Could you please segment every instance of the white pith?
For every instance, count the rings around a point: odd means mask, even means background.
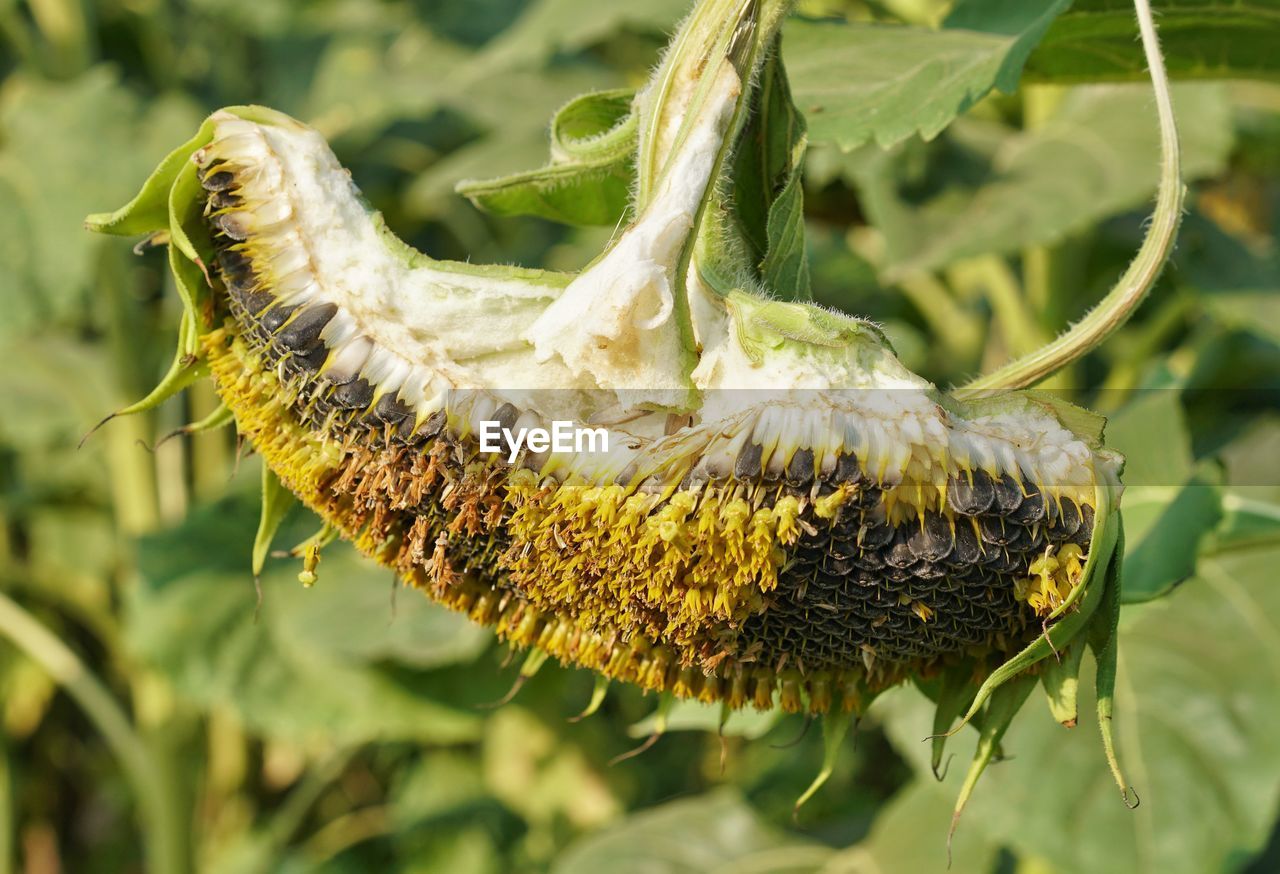
[[[723,477],[749,441],[762,445],[765,468],[777,475],[797,448],[813,449],[817,472],[832,470],[838,455],[853,450],[881,483],[937,486],[957,472],[981,468],[995,474],[1011,471],[1053,493],[1093,503],[1099,457],[1051,415],[1017,412],[962,421],[935,403],[932,385],[903,367],[877,339],[857,335],[834,347],[778,335],[760,351],[749,352],[727,303],[717,309],[704,288],[691,303],[703,348],[691,375],[676,372],[670,279],[702,193],[678,186],[682,173],[709,175],[722,106],[654,202],[608,253],[565,289],[531,280],[473,275],[437,262],[410,263],[392,249],[347,173],[318,133],[300,124],[258,124],[224,113],[217,120],[214,141],[195,158],[207,166],[235,166],[248,209],[230,216],[247,233],[255,261],[270,264],[272,293],[286,303],[336,303],[339,312],[320,335],[332,352],[321,371],[341,378],[362,374],[380,394],[393,391],[424,419],[447,402],[464,429],[476,429],[506,400],[527,413],[523,421],[565,419],[596,425],[615,415],[609,452],[537,459],[537,466],[549,473],[607,483],[628,467],[644,472],[680,468],[679,459],[698,459],[698,472]],[[700,392],[692,424],[667,437],[668,415],[632,412],[624,398],[652,400],[681,387],[686,376]]]
[[[725,63],[709,98],[671,163],[650,203],[605,255],[583,272],[523,335],[536,347],[539,363],[561,359],[576,375],[587,377],[605,390],[628,389],[628,403],[673,407],[684,407],[691,384],[686,365],[685,343],[676,314],[677,273],[741,91],[741,84],[734,69]]]

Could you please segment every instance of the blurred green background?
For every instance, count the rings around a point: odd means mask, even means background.
[[[925,872],[946,869],[945,834],[971,732],[953,742],[960,759],[940,786],[928,772],[924,699],[908,688],[887,693],[849,739],[832,780],[794,821],[790,809],[821,763],[821,737],[799,718],[743,713],[717,738],[714,712],[679,706],[670,732],[640,757],[610,764],[644,739],[654,699],[615,687],[597,716],[571,723],[592,693],[589,674],[548,665],[500,708],[519,665],[489,634],[437,609],[339,545],[326,551],[316,587],[301,588],[292,559],[271,562],[258,608],[248,557],[257,518],[258,463],[224,430],[158,442],[217,406],[205,383],[153,413],[112,422],[76,449],[96,420],[146,393],[168,364],[179,308],[161,255],[84,233],[83,216],[123,204],[161,157],[220,105],[263,102],[317,126],[397,233],[434,256],[577,269],[599,249],[612,229],[571,229],[534,218],[489,218],[453,192],[455,183],[544,164],[547,119],[574,94],[641,83],[685,2],[594,0],[185,0],[0,0],[0,872],[140,872],[139,812],[175,872]],[[1087,700],[1079,729],[1064,730],[1034,698],[1009,731],[1010,760],[990,770],[958,831],[952,872],[1266,872],[1280,870],[1280,583],[1280,263],[1273,230],[1280,199],[1280,9],[1274,3],[1163,3],[1171,69],[1183,82],[1176,92],[1192,198],[1175,262],[1131,326],[1056,382],[1113,416],[1108,440],[1131,458],[1126,510],[1131,542],[1120,664],[1118,746],[1143,805],[1126,811],[1107,776]],[[806,193],[814,298],[884,323],[905,362],[948,385],[1040,343],[1102,296],[1138,245],[1154,188],[1157,139],[1127,2],[1049,3],[814,0],[800,8],[841,28],[833,46],[789,27],[797,105],[811,117]],[[298,511],[277,543],[303,540],[317,524]]]

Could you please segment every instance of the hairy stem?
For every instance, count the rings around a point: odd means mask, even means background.
[[[1161,167],[1156,206],[1148,231],[1136,256],[1120,280],[1101,302],[1076,324],[1045,346],[963,386],[965,391],[987,391],[1024,388],[1038,383],[1096,348],[1131,317],[1156,282],[1172,251],[1181,219],[1185,188],[1180,177],[1180,154],[1169,84],[1148,0],[1135,0],[1136,12],[1155,97],[1161,133]]]
[[[181,827],[173,815],[175,806],[169,802],[164,781],[144,744],[114,698],[101,682],[61,640],[4,593],[0,593],[0,635],[8,639],[49,673],[77,703],[101,733],[119,761],[137,796],[148,869],[153,874],[177,874],[186,868],[179,831]]]

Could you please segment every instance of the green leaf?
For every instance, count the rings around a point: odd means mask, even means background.
[[[783,714],[777,710],[759,711],[752,709],[744,709],[733,711],[721,727],[721,707],[689,699],[676,701],[666,715],[665,732],[688,731],[720,732],[726,736],[738,736],[754,739],[764,736],[782,719]],[[650,736],[658,726],[658,715],[653,713],[628,728],[628,734],[633,737],[642,738]]]
[[[336,588],[331,597],[299,597],[280,621],[280,628],[299,644],[324,651],[332,657],[353,663],[392,662],[421,670],[468,662],[485,650],[493,638],[491,632],[460,615],[434,605],[422,592],[396,585],[391,570],[371,568],[368,560],[348,554],[346,550],[326,548],[319,579],[314,589]],[[335,600],[349,612],[335,612]]]
[[[261,504],[258,528],[254,537],[251,555],[251,568],[255,578],[259,578],[264,568],[272,543],[279,528],[285,517],[296,502],[293,494],[283,484],[267,465],[263,464],[261,468]]]
[[[807,144],[805,120],[795,106],[780,52],[776,49],[767,57],[760,72],[753,107],[735,153],[732,174],[732,214],[738,234],[744,242],[766,288],[783,299],[806,300],[811,298],[808,254],[806,249],[803,196],[803,165]],[[714,268],[725,274],[728,282],[736,280],[733,260],[711,250],[700,256],[702,262],[728,261]]]
[[[475,64],[481,69],[543,61],[557,52],[572,52],[596,44],[625,29],[647,31],[659,34],[670,33],[679,19],[689,11],[690,0],[647,0],[641,3],[600,3],[596,0],[535,0],[519,18],[478,56]]]
[[[1193,457],[1190,433],[1182,401],[1181,385],[1165,372],[1158,372],[1146,386],[1128,393],[1128,402],[1110,417],[1106,429],[1106,444],[1125,456],[1124,482],[1129,486],[1146,486],[1162,488],[1178,488],[1193,474]],[[1121,505],[1127,507],[1131,504],[1127,493]]]
[[[1195,572],[1197,557],[1223,517],[1223,500],[1220,469],[1207,465],[1181,487],[1134,487],[1124,496],[1123,511],[1129,543],[1122,593],[1123,603],[1141,602],[1166,595]]]
[[[126,236],[132,236],[169,229],[169,200],[170,190],[181,171],[187,167],[193,154],[212,140],[213,120],[206,119],[191,139],[171,152],[148,177],[138,194],[124,206],[112,213],[101,213],[88,216],[85,221],[87,229],[94,232]]]
[[[629,202],[637,134],[636,119],[631,110],[634,93],[626,89],[584,95],[569,102],[556,113],[551,126],[551,163],[543,168],[494,179],[462,181],[455,190],[483,209],[501,216],[532,215],[568,224],[585,225],[614,225],[623,217]]]
[[[984,828],[992,840],[1007,844],[1017,853],[1053,860],[1056,870],[1186,874],[1235,869],[1267,841],[1280,797],[1280,736],[1273,730],[1280,718],[1280,587],[1273,584],[1280,550],[1272,547],[1204,559],[1198,576],[1159,601],[1124,608],[1120,626],[1115,731],[1119,757],[1142,800],[1136,811],[1125,810],[1110,776],[1094,730],[1064,730],[1039,708],[1026,708],[1005,737],[1011,760],[990,770],[972,801],[964,828]],[[885,722],[897,748],[923,777],[928,773],[928,748],[919,741],[930,731],[931,707],[903,693],[882,697]],[[1088,660],[1081,678],[1081,699],[1092,685]],[[1089,712],[1093,702],[1081,700],[1081,712]]]
[[[953,813],[948,799],[934,786],[932,777],[922,777],[901,789],[876,817],[868,836],[856,844],[835,854],[823,871],[833,874],[891,874],[910,872],[917,874],[942,874],[948,870],[963,874],[994,871],[998,845],[986,838],[980,825],[971,822],[957,832],[951,850],[950,869],[944,837]]]
[[[817,871],[831,856],[832,850],[770,828],[745,802],[729,789],[672,802],[632,816],[622,822],[572,845],[552,866],[552,874],[596,874],[602,870],[617,874],[701,874],[714,870],[749,871],[760,874],[799,874]]]
[[[808,119],[810,136],[815,143],[835,143],[847,151],[871,140],[886,148],[918,133],[929,140],[995,87],[1007,92],[1014,90],[1027,55],[1056,16],[1069,5],[1069,0],[972,0],[959,4],[942,30],[933,31],[912,27],[791,21],[786,28],[786,61],[797,104]]]
[[[432,216],[463,203],[455,194],[454,187],[460,180],[499,177],[524,171],[546,159],[547,119],[576,96],[610,84],[611,77],[581,65],[568,65],[540,72],[516,71],[458,84],[445,103],[477,125],[484,133],[434,162],[419,175],[403,195],[406,207],[416,216]]]
[[[1226,325],[1250,331],[1275,343],[1280,343],[1280,252],[1270,240],[1252,245],[1225,232],[1215,224],[1198,215],[1192,215],[1182,231],[1183,244],[1177,258],[1181,278],[1192,289],[1199,292],[1204,305],[1216,318]]]
[[[925,174],[911,169],[921,165],[920,153],[907,149],[872,156],[857,167],[856,176],[870,220],[886,235],[888,272],[892,276],[943,267],[957,260],[986,253],[1013,252],[1034,244],[1052,244],[1111,215],[1145,205],[1155,189],[1158,172],[1158,133],[1149,88],[1134,85],[1081,88],[1068,94],[1052,119],[1033,131],[1006,131],[986,123],[956,124],[953,135],[928,150],[930,157]],[[1180,117],[1197,120],[1181,129],[1184,178],[1193,179],[1217,173],[1224,167],[1234,141],[1230,105],[1218,86],[1191,84],[1174,88],[1174,101]]]
[[[125,636],[133,652],[167,676],[179,693],[201,707],[230,707],[249,727],[268,735],[299,740],[321,736],[340,744],[387,738],[450,742],[478,736],[480,716],[432,699],[415,685],[414,676],[378,664],[391,659],[412,665],[433,665],[469,660],[478,649],[464,618],[447,614],[410,592],[392,614],[389,573],[356,556],[346,545],[336,544],[324,552],[322,581],[308,590],[296,582],[296,569],[281,568],[262,577],[263,600],[259,613],[248,562],[253,536],[253,501],[241,495],[194,512],[178,527],[144,539],[139,546],[140,581],[128,597]]]
[[[1280,74],[1280,5],[1273,0],[1154,0],[1153,6],[1166,66],[1171,76],[1181,78],[1277,78]],[[1132,0],[1078,0],[1054,23],[1028,61],[1025,74],[1029,80],[1073,83],[1111,79],[1146,79],[1147,68],[1138,38]]]
[[[1132,809],[1141,802],[1125,777],[1116,751],[1114,721],[1115,695],[1118,666],[1119,626],[1121,606],[1121,586],[1126,555],[1126,541],[1122,516],[1118,521],[1116,551],[1107,570],[1105,600],[1087,634],[1087,643],[1095,658],[1096,667],[1095,680],[1096,714],[1106,763],[1126,807]]]
[[[1079,670],[1085,647],[1085,641],[1073,641],[1058,658],[1045,660],[1041,678],[1049,709],[1055,720],[1067,727],[1074,727],[1078,720],[1078,706]]]
[[[406,830],[414,825],[473,808],[489,797],[485,787],[480,764],[475,758],[455,751],[440,751],[426,754],[409,767],[398,772],[391,790],[392,814],[401,830]]]
[[[800,810],[827,782],[834,771],[846,737],[853,720],[852,715],[836,710],[832,710],[822,715],[822,726],[824,754],[820,769],[810,784],[796,801],[793,810],[797,815]]]
[[[166,97],[150,102],[145,109],[112,68],[103,65],[69,82],[53,83],[22,74],[10,75],[0,96],[0,194],[6,195],[5,210],[18,216],[21,256],[0,269],[0,277],[12,270],[20,281],[0,284],[0,303],[6,314],[4,333],[70,321],[95,281],[95,248],[101,243],[84,230],[84,216],[125,200],[172,146],[172,130],[194,130],[199,116],[186,97]],[[10,323],[18,317],[29,320],[26,325]]]
[[[1218,552],[1236,548],[1246,548],[1275,544],[1280,541],[1280,503],[1253,494],[1264,490],[1240,486],[1224,495],[1222,501],[1223,518],[1212,539],[1212,550]]]

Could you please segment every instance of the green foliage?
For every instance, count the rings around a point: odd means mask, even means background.
[[[634,92],[623,90],[590,94],[572,100],[555,114],[550,129],[552,160],[547,167],[492,180],[460,182],[456,190],[478,206],[498,216],[532,215],[573,225],[612,225],[617,223],[628,207],[630,182],[637,139],[636,121],[631,109]]]
[[[1280,59],[1274,49],[1280,37],[1280,5],[1273,0],[1164,0],[1153,4],[1157,13],[1165,58],[1171,75],[1182,78],[1218,78],[1251,77],[1274,79],[1280,75]],[[1141,79],[1147,72],[1140,46],[1135,42],[1132,6],[1127,0],[1078,0],[1049,28],[1026,71],[1031,79],[1061,82],[1082,82],[1109,79]]]
[[[1206,560],[1201,573],[1165,599],[1126,610],[1121,626],[1117,721],[1119,755],[1139,789],[1141,805],[1131,813],[1117,812],[1118,794],[1088,732],[1064,729],[1038,708],[1026,707],[1007,736],[1009,763],[991,769],[960,827],[1065,871],[1197,872],[1231,870],[1263,845],[1279,800],[1271,773],[1259,773],[1259,763],[1280,757],[1280,747],[1270,726],[1280,715],[1280,662],[1275,644],[1280,628],[1280,591],[1268,582],[1269,569],[1280,555],[1274,548]],[[886,703],[884,719],[901,752],[914,762],[920,780],[931,781],[926,747],[918,740],[929,732],[930,710],[896,692]],[[945,806],[917,824],[922,834],[939,834],[947,827]],[[938,791],[943,801],[950,798],[958,776],[952,773]],[[1032,806],[1038,811],[1034,818],[1019,812]]]
[[[958,5],[942,31],[895,26],[793,22],[787,30],[788,69],[794,85],[797,104],[808,117],[811,137],[816,142],[832,142],[846,151],[871,140],[882,147],[892,146],[918,133],[928,140],[994,88],[1012,92],[1027,56],[1056,15],[1068,5],[1067,0],[1039,0],[1017,3],[1000,0],[969,0]]]
[[[825,761],[822,733],[799,717],[741,712],[721,726],[720,709],[686,702],[665,713],[668,733],[641,757],[608,766],[656,728],[653,698],[612,686],[595,716],[571,723],[593,697],[592,677],[548,663],[498,710],[519,669],[490,637],[336,545],[324,549],[315,586],[300,585],[298,560],[262,551],[261,603],[252,574],[258,472],[227,429],[159,439],[219,409],[204,384],[78,441],[100,418],[148,392],[189,346],[169,326],[202,277],[174,289],[161,254],[83,233],[82,216],[120,203],[199,117],[224,104],[270,104],[317,125],[396,232],[437,257],[575,270],[597,253],[629,202],[628,101],[688,4],[525,0],[126,3],[46,1],[0,11],[0,557],[3,591],[64,641],[126,714],[160,779],[184,872],[409,872],[594,871],[941,872],[960,764],[935,785],[931,717],[915,689],[891,690],[843,743],[827,783],[792,820],[792,808]],[[1106,443],[1126,454],[1126,538],[1114,719],[1118,755],[1143,804],[1125,811],[1090,728],[1063,729],[1071,652],[1052,685],[1055,709],[1029,705],[1014,722],[954,838],[953,872],[1274,871],[1280,707],[1280,415],[1280,268],[1275,239],[1280,174],[1275,3],[1171,0],[1155,4],[1173,75],[1261,81],[1180,84],[1175,94],[1192,197],[1174,265],[1137,318],[1041,396],[1045,404],[1067,399],[1107,413]],[[1097,301],[1135,249],[1156,176],[1154,116],[1126,0],[908,2],[809,1],[788,25],[732,176],[739,226],[723,229],[782,298],[805,297],[883,325],[904,359],[942,385],[958,383],[1049,337]],[[94,726],[32,660],[0,641],[0,862],[91,873],[139,870],[138,802]],[[310,516],[276,500],[267,520],[282,551],[312,534]],[[1094,655],[1085,655],[1076,708],[1091,712]],[[968,728],[946,746],[964,761],[978,737]]]
[[[831,849],[781,833],[765,824],[749,806],[730,792],[723,790],[692,799],[677,801],[631,818],[622,826],[604,832],[572,849],[552,868],[553,874],[586,874],[606,870],[629,874],[697,874],[712,870],[746,870],[780,874],[800,874],[817,870],[831,855]]]
[[[960,259],[991,252],[1008,253],[1029,245],[1058,242],[1114,214],[1141,206],[1156,191],[1157,167],[1149,160],[1159,145],[1149,91],[1141,86],[1082,88],[1068,95],[1044,126],[1026,132],[988,123],[957,124],[943,141],[927,147],[915,142],[896,152],[869,152],[854,173],[873,224],[885,234],[889,269],[899,274],[948,266]],[[1222,170],[1231,148],[1230,104],[1217,86],[1190,86],[1175,91],[1177,107],[1202,123],[1183,128],[1184,178],[1193,179],[1215,175]],[[924,148],[936,154],[934,160],[922,162],[919,153]]]
[[[267,735],[298,739],[320,736],[341,747],[373,740],[459,741],[476,737],[481,725],[479,715],[437,700],[415,687],[411,677],[388,669],[398,664],[423,669],[470,662],[484,647],[488,636],[459,617],[444,613],[417,597],[401,597],[391,604],[391,577],[338,546],[326,551],[320,570],[324,577],[312,588],[303,588],[289,570],[270,572],[262,578],[262,605],[258,609],[246,546],[252,543],[256,504],[251,500],[230,499],[192,513],[180,526],[143,540],[138,551],[139,581],[130,600],[124,631],[131,650],[168,677],[178,692],[205,707],[229,707],[244,724]],[[186,555],[207,556],[199,567],[191,567]]]

